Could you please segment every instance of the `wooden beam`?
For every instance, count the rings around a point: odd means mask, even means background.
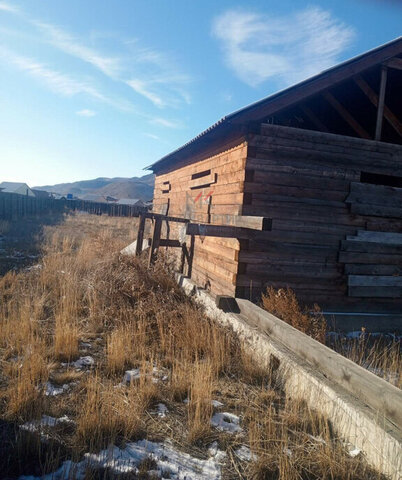
[[[170,239],[160,239],[159,244],[160,247],[182,247],[182,243],[178,240]]]
[[[316,115],[307,105],[300,104],[300,108],[302,111],[309,119],[319,130],[324,132],[329,133],[329,130],[325,125]]]
[[[216,225],[232,226],[257,230],[263,231],[267,231],[272,229],[272,219],[266,217],[254,216],[250,216],[218,214],[210,214],[210,222]]]
[[[144,215],[140,215],[139,218],[139,223],[137,237],[137,241],[136,245],[135,256],[139,256],[141,254],[142,250],[143,240],[144,236],[145,222],[146,219]]]
[[[145,217],[151,219],[158,219],[158,218],[162,220],[167,221],[182,223],[187,223],[191,220],[181,217],[174,217],[152,212],[149,212],[144,214]]]
[[[375,133],[375,140],[381,141],[381,136],[383,117],[384,105],[385,95],[387,76],[387,66],[382,66],[381,73],[381,79],[379,97],[377,112],[376,128]]]
[[[158,247],[159,247],[161,230],[162,223],[162,219],[157,217],[154,221],[153,228],[151,244],[149,253],[148,266],[149,267],[151,266],[155,259],[155,252]]]
[[[402,70],[402,59],[400,58],[391,58],[383,63],[384,66],[395,69]]]
[[[255,230],[231,226],[219,225],[203,224],[199,224],[189,223],[187,225],[186,234],[188,235],[207,236],[229,238],[247,239],[255,237],[257,230]]]
[[[324,92],[322,95],[331,105],[338,113],[350,126],[361,138],[370,139],[370,135],[366,131],[348,111],[344,106],[340,104],[338,100],[329,92]]]
[[[372,89],[364,79],[361,75],[356,75],[354,78],[355,83],[359,86],[360,89],[364,92],[375,107],[378,107],[378,96]],[[402,137],[402,124],[396,116],[392,112],[384,102],[384,116],[397,133]]]
[[[212,174],[192,180],[190,182],[190,189],[202,188],[203,187],[209,186],[216,183],[217,181],[217,175],[216,173],[212,173]]]

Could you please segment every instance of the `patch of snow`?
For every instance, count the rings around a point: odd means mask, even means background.
[[[55,386],[51,383],[47,381],[45,388],[45,395],[48,396],[56,396],[64,393],[68,391],[70,387],[68,384],[64,384],[60,387]]]
[[[224,406],[225,405],[221,402],[217,400],[212,400],[212,402],[211,402],[214,407],[219,408]]]
[[[312,440],[317,443],[326,444],[326,441],[321,437],[314,436],[309,434],[306,435]]]
[[[74,422],[66,416],[63,416],[59,418],[51,417],[53,416],[44,415],[38,420],[33,420],[22,424],[19,428],[26,431],[33,432],[42,431],[45,427],[53,428],[60,424],[70,424]]]
[[[92,347],[91,343],[82,341],[80,343],[80,347],[86,349],[88,349]]]
[[[158,403],[158,410],[157,412],[159,417],[164,418],[168,412],[168,410],[165,404],[161,403]]]
[[[177,450],[168,442],[159,443],[143,440],[133,443],[128,443],[123,450],[114,445],[96,454],[86,454],[83,461],[76,463],[67,461],[55,472],[39,477],[28,476],[20,477],[20,480],[61,480],[67,480],[73,477],[78,480],[83,480],[85,476],[85,471],[88,466],[95,468],[108,468],[111,474],[131,473],[138,474],[138,465],[147,458],[153,459],[158,467],[152,471],[162,478],[169,478],[173,480],[221,480],[221,474],[220,462],[215,454],[206,460],[199,459],[188,454]]]
[[[80,357],[79,359],[72,363],[75,368],[81,369],[84,368],[88,368],[92,367],[95,363],[95,360],[90,356],[83,356],[85,357]]]
[[[238,416],[234,414],[227,412],[220,413],[215,413],[211,420],[211,424],[219,430],[224,431],[231,433],[241,432],[242,430],[239,424],[240,420]]]
[[[257,460],[257,456],[251,452],[250,448],[244,445],[242,445],[242,446],[234,451],[235,455],[239,458],[239,460],[248,462]]]
[[[123,384],[126,383],[126,384],[140,379],[141,375],[141,372],[139,368],[134,368],[136,369],[128,370],[126,371],[123,378]],[[160,381],[165,381],[169,378],[168,377],[165,373],[165,371],[156,367],[153,367],[152,371],[152,375],[147,373],[147,376],[152,376],[152,381],[153,383],[157,383]]]
[[[140,379],[140,369],[133,369],[131,370],[127,370],[124,375],[123,379],[123,383],[130,383],[136,380]]]
[[[288,457],[290,457],[294,454],[292,452],[289,448],[285,448],[284,446],[283,451]]]
[[[346,446],[347,452],[349,456],[353,458],[357,456],[361,453],[361,449],[360,449],[349,443],[347,443]]]

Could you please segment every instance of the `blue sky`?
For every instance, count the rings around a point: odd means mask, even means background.
[[[31,185],[43,185],[106,176],[135,176],[145,174],[141,169],[178,147],[226,114],[353,56],[391,40],[401,34],[402,14],[401,1],[347,0],[305,2],[297,0],[266,1],[160,0],[0,0],[0,180],[25,181]]]

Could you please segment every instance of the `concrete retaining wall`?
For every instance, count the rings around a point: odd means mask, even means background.
[[[401,421],[402,407],[402,394],[400,390],[319,343],[248,301],[236,299],[241,313],[226,313],[216,307],[214,299],[206,292],[197,288],[193,282],[182,276],[178,276],[179,283],[188,294],[193,294],[197,302],[201,303],[210,317],[223,324],[230,326],[244,342],[256,360],[268,365],[273,355],[280,363],[280,372],[285,380],[285,389],[290,396],[304,398],[313,408],[322,412],[330,418],[334,427],[343,438],[363,451],[369,464],[396,480],[401,479],[402,467],[401,443],[402,439]]]

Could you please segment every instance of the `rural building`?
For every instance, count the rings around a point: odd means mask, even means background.
[[[0,183],[0,192],[5,193],[12,193],[29,196],[31,197],[35,197],[35,193],[32,190],[26,183],[14,182],[4,182]]]
[[[144,206],[144,202],[140,199],[124,198],[120,198],[116,203],[116,204],[121,205],[125,205],[136,206],[140,207]]]
[[[316,302],[327,312],[354,312],[401,313],[402,290],[402,37],[336,66],[302,82],[226,116],[192,140],[149,167],[156,175],[153,204],[153,212],[186,218],[204,224],[248,226],[254,217],[265,217],[267,228],[253,231],[247,238],[222,238],[202,235],[202,230],[194,239],[192,279],[213,293],[257,299],[267,285],[293,288],[301,300],[310,304]],[[169,237],[175,239],[173,227],[169,226]]]

